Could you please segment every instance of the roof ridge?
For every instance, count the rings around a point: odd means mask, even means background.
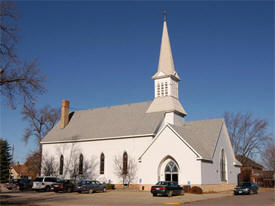
[[[220,120],[224,120],[224,118],[215,118],[211,119],[207,119],[201,120],[190,121],[186,121],[182,124],[188,123],[199,122],[207,121]]]
[[[71,111],[74,112],[86,111],[95,110],[109,108],[119,107],[129,105],[129,106],[143,103],[148,103],[148,104],[152,102],[152,99],[151,101],[147,101],[139,102],[130,103],[126,104],[128,103],[116,105],[107,106],[99,107],[91,108],[87,109],[77,110]]]

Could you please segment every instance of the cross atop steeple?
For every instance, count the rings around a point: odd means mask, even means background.
[[[167,14],[166,10],[164,10],[163,14],[163,18],[165,22],[167,19]]]

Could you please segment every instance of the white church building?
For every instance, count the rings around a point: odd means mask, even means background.
[[[169,181],[174,181],[181,185],[194,185],[199,186],[205,191],[214,191],[230,189],[237,184],[237,177],[240,172],[240,164],[235,157],[225,123],[223,119],[215,119],[196,121],[185,121],[186,112],[178,98],[178,84],[181,80],[174,67],[166,19],[164,19],[158,70],[152,78],[154,82],[154,100],[150,101],[114,106],[69,112],[69,101],[63,99],[62,103],[61,120],[46,136],[41,142],[42,146],[42,155],[44,160],[49,157],[53,157],[58,168],[58,176],[65,178],[71,178],[73,164],[79,168],[74,172],[82,174],[86,163],[93,165],[89,171],[95,179],[119,185],[124,182],[118,174],[117,166],[120,166],[123,174],[132,172],[131,183],[141,189],[149,190],[150,186],[162,180]],[[121,161],[120,165],[115,161]]]

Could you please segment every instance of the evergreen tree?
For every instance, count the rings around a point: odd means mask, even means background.
[[[2,139],[0,139],[0,183],[7,182],[9,179],[10,166],[12,158],[10,152],[11,148],[7,141]]]

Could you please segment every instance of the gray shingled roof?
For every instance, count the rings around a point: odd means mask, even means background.
[[[149,102],[143,102],[139,103],[129,104],[107,107],[85,110],[75,111],[72,116],[70,120],[68,125],[63,129],[61,129],[59,123],[50,131],[42,141],[42,143],[50,142],[55,141],[69,141],[73,140],[75,141],[102,138],[127,136],[149,134],[154,134],[158,128],[164,117],[164,112],[145,113],[152,102]]]
[[[174,130],[191,146],[201,155],[203,159],[212,160],[212,158],[215,148],[219,135],[223,123],[223,119],[212,119],[210,120],[204,120],[189,122],[184,122],[183,124],[179,125],[171,125]]]

